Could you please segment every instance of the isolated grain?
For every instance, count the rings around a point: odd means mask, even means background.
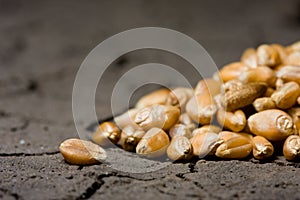
[[[105,160],[107,156],[105,150],[100,147],[100,146],[88,141],[72,138],[73,139],[68,139],[61,143],[59,147],[59,149],[64,158],[68,163],[78,165],[85,165],[96,164]]]
[[[189,160],[193,155],[193,149],[191,143],[189,139],[183,136],[177,136],[173,138],[172,138],[171,142],[167,149],[167,155],[170,159],[175,161],[178,160]]]
[[[159,104],[164,105],[169,95],[170,90],[165,88],[164,88],[152,92],[142,97],[137,103],[135,107],[139,109],[156,104]]]
[[[283,109],[287,109],[291,107],[296,104],[297,100],[297,99],[300,95],[300,86],[295,82],[289,82],[287,83],[286,83],[272,94],[271,98],[275,103],[277,107]]]
[[[272,144],[265,138],[261,136],[256,136],[252,138],[253,146],[253,154],[254,158],[261,160],[266,159],[272,156],[274,152],[274,148]]]
[[[267,87],[265,83],[250,83],[242,85],[236,89],[227,91],[224,98],[222,102],[222,104],[227,111],[233,111],[246,106],[252,104],[255,99],[263,95],[266,91]]]
[[[219,109],[217,113],[217,118],[218,122],[222,127],[222,125],[226,128],[235,132],[239,132],[243,130],[245,128],[246,124],[246,117],[243,111],[241,110],[237,110],[233,112],[230,112]]]
[[[291,135],[295,133],[294,125],[292,119],[288,114],[283,111],[276,109],[272,109],[268,110],[262,111],[253,115],[248,118],[248,126],[251,132],[256,135],[262,136],[271,141],[280,141],[285,139],[290,135]]]
[[[285,140],[283,148],[283,154],[286,159],[291,161],[296,159],[300,157],[300,136],[296,135],[291,135]]]
[[[159,157],[165,154],[167,148],[170,142],[169,139],[168,135],[161,129],[159,128],[151,128],[151,129],[147,131],[145,135],[143,137],[138,144],[136,148],[136,153],[138,154],[152,158],[153,157]]]
[[[252,145],[250,141],[246,138],[242,136],[237,136],[239,137],[234,137],[226,141],[217,148],[215,155],[218,157],[225,159],[241,159],[245,158],[251,153],[252,149]]]
[[[275,109],[276,107],[276,105],[274,101],[269,97],[260,97],[262,98],[257,98],[253,103],[253,105],[256,111],[259,112],[265,110],[271,109]]]

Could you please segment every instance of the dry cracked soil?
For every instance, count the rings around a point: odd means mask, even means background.
[[[131,159],[130,165],[121,155],[125,152],[110,151],[115,166],[123,166],[118,170],[106,163],[83,167],[66,164],[58,150],[58,146],[65,138],[78,137],[72,117],[72,89],[76,73],[81,63],[89,52],[100,42],[113,35],[128,29],[147,26],[164,27],[179,31],[190,36],[202,44],[219,66],[238,59],[242,51],[248,47],[255,47],[259,44],[276,42],[286,45],[300,39],[300,2],[296,0],[252,1],[161,1],[157,0],[151,1],[70,1],[0,0],[0,199],[184,199],[300,199],[300,164],[288,162],[281,156],[265,162],[259,162],[253,159],[225,161],[209,159],[205,160],[194,160],[188,163],[172,163],[152,172],[136,173],[130,169],[132,165],[138,165],[139,159]],[[136,65],[149,62],[165,63],[185,73],[194,85],[199,79],[189,68],[188,64],[183,60],[170,53],[151,50],[127,53],[110,65],[99,85],[96,100],[96,109],[100,120],[111,116],[110,103],[111,91],[117,79],[125,72]],[[91,135],[87,128],[90,124],[81,124],[81,129]],[[142,160],[146,164],[153,165],[152,161]]]

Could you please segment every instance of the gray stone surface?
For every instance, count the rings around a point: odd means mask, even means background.
[[[202,44],[213,58],[219,67],[227,63],[238,59],[242,51],[248,47],[255,47],[261,43],[280,43],[285,45],[300,39],[300,2],[296,0],[252,1],[157,1],[87,1],[34,1],[0,0],[0,199],[157,199],[300,199],[299,163],[290,163],[280,157],[266,163],[260,163],[252,159],[243,161],[200,160],[189,163],[173,163],[156,171],[147,173],[131,173],[114,170],[108,164],[80,167],[67,164],[58,152],[58,146],[65,138],[78,137],[72,118],[71,101],[72,87],[77,70],[87,54],[99,43],[112,35],[131,28],[150,26],[166,27],[180,31],[190,36]],[[127,54],[111,65],[104,78],[100,83],[96,101],[98,117],[103,119],[112,115],[109,107],[111,90],[115,81],[130,68],[139,64],[150,62],[156,62],[170,65],[187,74],[193,84],[198,81],[186,62],[171,54],[164,52],[147,50]],[[126,170],[123,157],[119,155],[113,165],[122,164]],[[111,151],[112,156],[124,153]]]

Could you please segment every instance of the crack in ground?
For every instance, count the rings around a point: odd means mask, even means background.
[[[11,196],[15,199],[17,200],[21,200],[22,198],[16,193],[14,193],[6,189],[2,188],[0,188],[0,192],[1,191],[5,194]]]
[[[189,170],[190,172],[188,173],[196,173],[199,171],[195,169],[195,166],[197,162],[192,162],[188,164]]]
[[[94,177],[96,180],[82,193],[76,198],[74,199],[79,200],[88,199],[96,193],[105,183],[104,178],[113,177],[123,178],[127,178],[140,181],[151,181],[156,180],[156,178],[144,179],[133,177],[129,175],[125,175],[119,174],[116,172],[110,172],[112,173],[108,173],[97,175],[88,175],[90,176],[94,176]]]
[[[197,161],[188,164],[189,172],[175,174],[175,176],[185,181],[191,182],[193,184],[198,188],[202,189],[204,192],[210,195],[210,198],[214,198],[218,199],[219,197],[216,195],[209,192],[207,188],[206,188],[200,183],[196,181],[194,181],[184,176],[188,174],[196,173],[199,171],[194,168],[197,162]],[[270,162],[270,160],[263,161],[257,160],[252,160],[246,161],[244,162],[249,162],[256,165],[265,164],[269,163],[272,164],[279,166],[283,166],[296,168],[296,169],[300,168],[300,162],[288,162],[284,160],[276,159]],[[245,182],[253,181],[257,180],[254,178],[247,178],[247,179],[228,185],[225,186],[230,188]],[[198,195],[194,195],[191,197],[199,197]]]
[[[96,191],[100,189],[105,183],[103,179],[107,177],[110,177],[115,176],[115,173],[108,173],[104,174],[98,175],[96,177],[96,180],[81,194],[75,199],[78,200],[87,199],[89,198],[96,193]]]
[[[34,153],[0,153],[0,157],[19,157],[24,156],[22,157],[33,156],[39,156],[50,155],[54,155],[60,153],[60,151],[55,151],[53,152]]]
[[[185,177],[186,174],[198,173],[198,169],[197,171],[195,168],[196,163],[200,160],[193,160],[189,163],[188,164],[189,172],[181,173],[179,173],[175,174],[175,176],[181,179],[186,180],[187,180]]]

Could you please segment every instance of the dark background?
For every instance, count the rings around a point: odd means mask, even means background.
[[[113,35],[129,29],[147,26],[163,27],[179,31],[197,40],[209,53],[220,68],[227,63],[238,60],[243,50],[249,47],[255,47],[263,43],[278,43],[287,45],[300,39],[300,0],[271,0],[267,1],[255,0],[249,1],[233,0],[221,1],[217,0],[197,1],[161,1],[157,0],[147,1],[136,0],[130,1],[66,1],[0,0],[0,164],[0,198],[9,199],[42,199],[107,198],[122,199],[126,197],[150,199],[156,198],[173,199],[190,198],[231,199],[236,198],[299,199],[300,171],[297,164],[288,163],[280,158],[270,163],[262,164],[255,161],[200,161],[190,164],[174,164],[159,171],[148,174],[127,174],[116,172],[104,165],[85,167],[79,167],[66,164],[57,150],[59,143],[65,138],[78,137],[73,122],[71,106],[72,87],[77,70],[87,54],[100,42]],[[110,108],[107,103],[110,98],[110,92],[116,79],[130,68],[139,64],[150,62],[156,62],[170,65],[187,72],[194,84],[198,81],[198,77],[194,77],[187,63],[170,53],[152,50],[128,53],[112,64],[99,86],[104,88],[104,92],[98,92],[96,102],[100,120],[110,116]]]

